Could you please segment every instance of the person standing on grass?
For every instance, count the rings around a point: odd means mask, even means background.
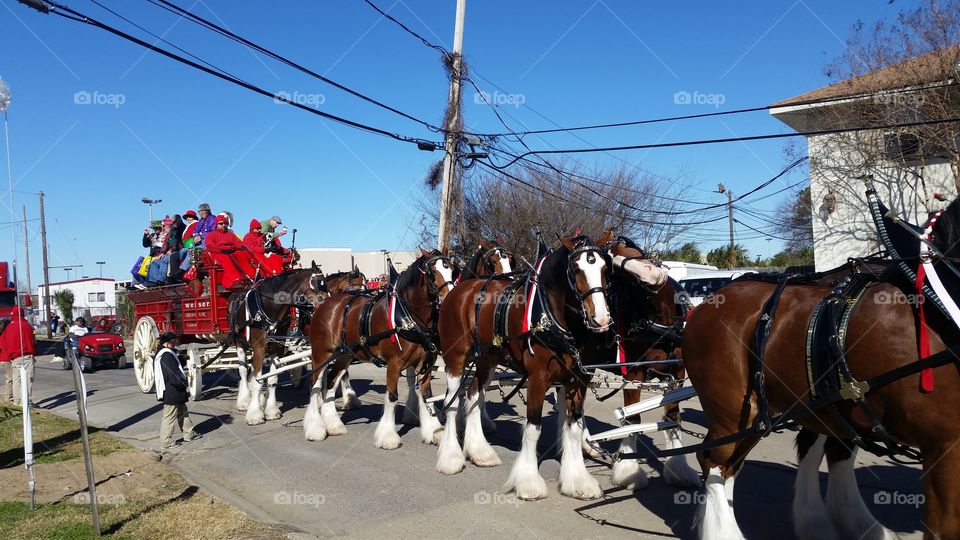
[[[35,368],[35,361],[34,356],[37,350],[35,338],[34,329],[24,317],[20,308],[16,305],[12,310],[12,319],[0,336],[0,349],[3,359],[9,362],[13,373],[12,380],[13,387],[12,396],[14,404],[18,404],[22,402],[31,403],[30,399]],[[27,385],[27,396],[21,396],[21,366],[26,367]]]
[[[192,422],[189,417],[186,405],[188,399],[187,386],[187,378],[181,366],[178,355],[175,350],[177,337],[173,332],[166,332],[159,337],[159,341],[162,348],[157,354],[154,363],[155,383],[157,400],[163,402],[163,407],[160,430],[160,449],[158,453],[161,458],[164,452],[175,446],[174,433],[175,428],[180,427],[185,443],[201,437],[194,431]]]
[[[2,401],[9,403],[13,401],[13,383],[11,363],[10,361],[6,359],[2,348],[0,348],[0,369],[2,369],[4,380],[4,385],[2,397]],[[10,321],[6,319],[0,319],[0,336],[2,336],[3,332]]]

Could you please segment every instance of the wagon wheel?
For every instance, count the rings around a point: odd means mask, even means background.
[[[149,393],[153,388],[154,382],[153,359],[158,347],[159,333],[158,328],[152,317],[144,316],[138,320],[135,327],[133,340],[134,354],[133,365],[138,386],[143,393]]]

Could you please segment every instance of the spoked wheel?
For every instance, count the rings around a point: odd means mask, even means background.
[[[156,324],[152,317],[146,316],[138,320],[135,327],[133,341],[134,354],[133,365],[138,386],[143,393],[148,393],[153,390],[154,382],[153,360],[158,348],[159,332]]]

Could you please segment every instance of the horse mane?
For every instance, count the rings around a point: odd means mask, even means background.
[[[933,236],[933,241],[943,252],[945,256],[952,258],[957,258],[960,253],[960,219],[960,198],[953,201],[943,212],[938,219],[934,227]]]
[[[477,248],[466,264],[462,273],[464,279],[470,279],[475,277],[478,275],[475,269],[480,261],[482,255],[485,251],[482,246]]]
[[[420,274],[425,272],[423,265],[428,258],[440,255],[439,251],[435,250],[428,255],[422,255],[415,260],[414,263],[407,267],[400,275],[395,286],[395,290],[399,292],[405,290],[410,286],[414,286],[419,273]]]

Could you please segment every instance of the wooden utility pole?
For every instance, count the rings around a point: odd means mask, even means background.
[[[455,184],[459,181],[457,177],[457,149],[461,134],[457,132],[460,122],[462,97],[461,92],[463,32],[466,0],[457,0],[454,44],[451,61],[451,77],[448,101],[448,109],[450,113],[447,118],[445,142],[445,152],[443,164],[443,185],[441,198],[440,219],[438,237],[438,248],[442,251],[450,247],[451,227],[452,214],[455,207],[453,200],[455,194],[461,193]]]
[[[52,339],[52,331],[50,323],[52,317],[51,312],[50,300],[51,300],[49,276],[48,255],[46,236],[44,206],[44,194],[41,190],[39,194],[39,204],[41,231],[42,254],[44,287],[44,307],[45,319],[47,323],[47,338]]]
[[[718,184],[718,192],[722,194],[726,193],[728,200],[727,206],[728,210],[729,230],[729,236],[728,263],[732,269],[735,264],[735,247],[734,228],[733,205],[733,195],[732,191],[726,189],[723,183]]]
[[[29,237],[27,227],[27,222],[25,205],[22,206],[24,236],[26,279],[26,287],[28,296],[32,294],[30,271],[29,246]]]

